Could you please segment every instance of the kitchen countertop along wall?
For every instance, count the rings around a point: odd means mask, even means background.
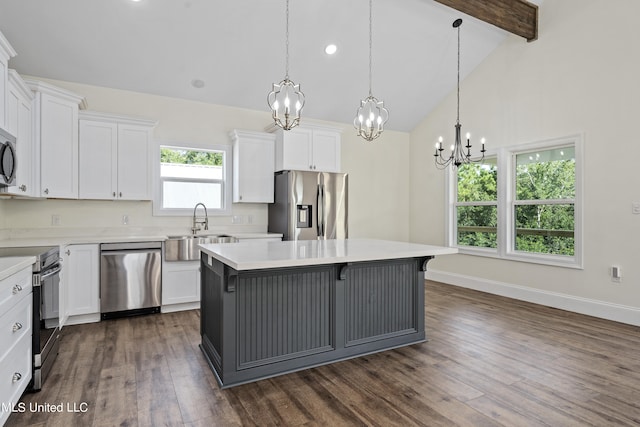
[[[0,247],[52,246],[60,246],[70,244],[91,244],[120,242],[165,241],[169,235],[190,235],[191,233],[182,229],[138,228],[132,229],[130,233],[125,233],[121,230],[105,228],[92,230],[79,228],[70,229],[38,230],[17,230],[16,236],[0,239]],[[281,234],[261,232],[231,232],[220,230],[209,230],[198,235],[210,235],[221,234],[228,235],[242,239],[254,239],[274,237],[282,238]]]

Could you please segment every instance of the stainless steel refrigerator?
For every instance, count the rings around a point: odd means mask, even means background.
[[[283,233],[283,240],[305,240],[344,239],[348,237],[348,175],[341,173],[333,173],[302,171],[282,171],[275,174],[275,194],[274,203],[269,205],[268,220],[268,232]]]

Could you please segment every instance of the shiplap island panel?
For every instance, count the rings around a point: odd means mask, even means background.
[[[424,308],[424,271],[429,260],[435,256],[457,253],[456,249],[443,247],[367,239],[269,242],[201,245],[201,347],[220,384],[224,388],[328,363],[425,341]]]

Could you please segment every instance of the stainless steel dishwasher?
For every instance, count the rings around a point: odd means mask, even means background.
[[[100,295],[101,315],[102,319],[160,312],[161,301],[161,254],[162,242],[133,242],[129,243],[106,243],[100,245],[101,254],[100,259]]]

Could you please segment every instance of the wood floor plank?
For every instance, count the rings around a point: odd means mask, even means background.
[[[428,342],[306,370],[224,390],[220,388],[199,347],[200,310],[125,318],[63,328],[60,352],[42,392],[26,394],[20,399],[24,403],[88,403],[86,413],[28,411],[11,415],[6,426],[223,426],[479,426],[640,426],[640,328],[429,281],[425,290],[425,320]]]

